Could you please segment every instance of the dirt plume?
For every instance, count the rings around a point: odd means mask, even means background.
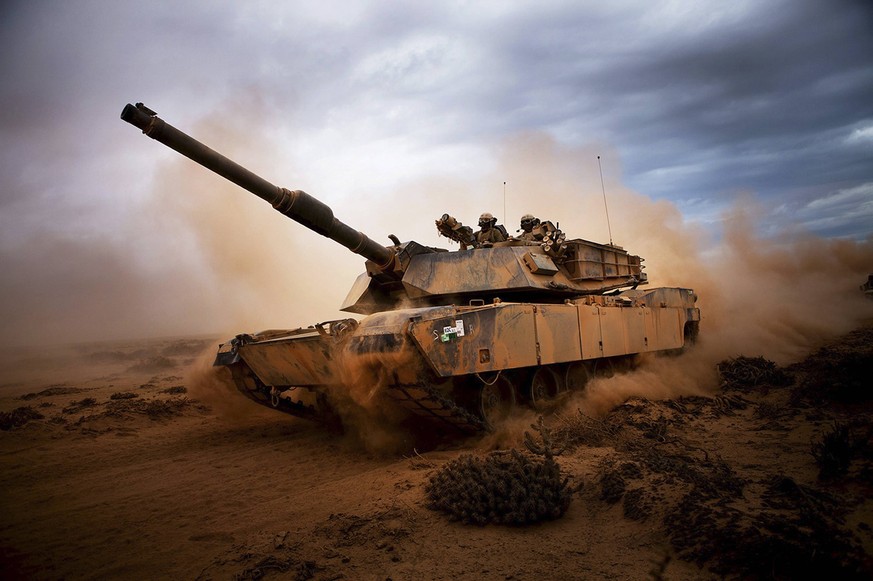
[[[688,253],[698,257],[700,268],[681,270],[687,276],[682,285],[692,287],[698,295],[702,319],[699,343],[677,358],[646,357],[637,371],[607,379],[596,379],[590,384],[587,395],[578,405],[592,413],[602,413],[631,396],[660,399],[713,392],[717,386],[715,366],[721,360],[739,355],[762,356],[781,364],[793,362],[839,334],[845,333],[873,316],[873,303],[857,290],[859,284],[873,266],[873,242],[823,239],[804,232],[784,232],[774,238],[764,238],[759,233],[761,226],[753,214],[754,205],[748,199],[737,202],[736,208],[724,216],[724,237],[709,247],[689,246]],[[653,284],[660,286],[662,280],[656,279]]]
[[[228,368],[224,367],[214,367],[212,364],[215,358],[215,349],[208,349],[199,354],[193,363],[186,368],[184,376],[184,382],[190,396],[208,406],[227,426],[232,426],[238,423],[247,423],[251,420],[260,417],[269,418],[275,420],[277,414],[248,399],[236,388]]]
[[[392,379],[392,374],[397,370],[417,365],[408,352],[385,352],[355,353],[344,351],[338,363],[343,390],[335,395],[333,402],[342,419],[343,426],[350,438],[370,452],[385,455],[411,451],[416,445],[419,434],[409,429],[413,424],[410,414],[392,402],[387,387]]]
[[[701,303],[707,310],[706,332],[713,338],[703,342],[712,350],[719,350],[718,356],[737,354],[742,351],[762,355],[781,364],[795,360],[834,336],[847,332],[873,315],[873,304],[858,291],[858,286],[873,266],[873,240],[858,241],[820,238],[804,232],[784,232],[767,240],[756,234],[761,226],[754,216],[754,205],[743,199],[726,217],[723,243],[716,250],[711,264],[715,285],[701,289]]]

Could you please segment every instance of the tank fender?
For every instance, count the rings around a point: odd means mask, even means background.
[[[231,346],[229,342],[220,345],[214,361],[213,366],[228,366],[239,362],[241,359],[236,349]]]
[[[241,361],[239,353],[239,347],[247,343],[251,340],[251,336],[246,334],[241,334],[219,345],[219,348],[213,366],[227,366],[235,364]]]

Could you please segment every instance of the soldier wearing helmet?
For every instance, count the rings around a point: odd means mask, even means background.
[[[535,242],[542,240],[543,236],[540,226],[540,220],[531,214],[526,214],[521,217],[520,225],[522,233],[518,238],[524,241]]]
[[[502,242],[506,240],[506,236],[503,232],[501,226],[496,225],[497,220],[491,213],[485,212],[479,218],[479,223],[480,230],[475,234],[476,240],[480,246],[489,246],[496,242]]]

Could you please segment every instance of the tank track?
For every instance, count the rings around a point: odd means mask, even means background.
[[[387,391],[387,396],[405,409],[418,416],[441,421],[465,433],[474,434],[487,430],[487,423],[434,388],[426,385],[391,385]]]
[[[387,397],[404,409],[417,416],[441,422],[467,434],[476,434],[487,430],[487,423],[434,388],[426,385],[390,385],[386,391]],[[335,425],[339,423],[339,417],[329,402],[327,392],[313,389],[317,395],[318,406],[307,405],[271,395],[270,388],[259,381],[245,364],[240,362],[229,366],[236,388],[248,398],[259,404],[294,416],[324,424]]]
[[[338,420],[335,412],[328,402],[326,396],[323,392],[316,392],[319,406],[306,405],[300,402],[292,402],[285,398],[281,398],[271,395],[271,389],[259,380],[243,362],[226,366],[230,369],[235,387],[248,398],[259,404],[294,416],[324,424],[335,424]]]

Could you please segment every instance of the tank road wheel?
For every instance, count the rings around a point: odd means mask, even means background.
[[[485,383],[480,390],[479,411],[481,417],[489,430],[493,430],[495,426],[508,417],[514,409],[516,402],[514,385],[506,374],[500,373],[491,384]]]
[[[554,401],[560,390],[562,379],[550,367],[537,367],[531,378],[528,387],[528,394],[532,407],[539,409],[549,402]]]
[[[582,391],[585,389],[590,378],[590,374],[587,365],[581,361],[577,361],[569,364],[566,369],[565,374],[565,384],[570,391]]]

